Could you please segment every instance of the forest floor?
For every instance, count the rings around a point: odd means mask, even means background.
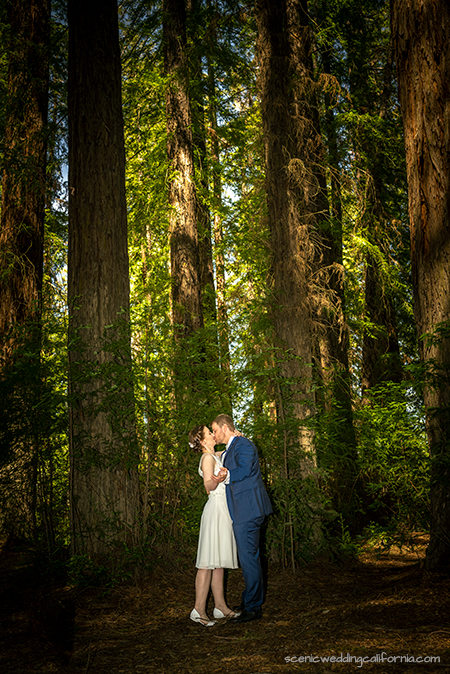
[[[293,572],[269,567],[266,599],[261,620],[242,625],[221,621],[211,628],[205,628],[189,620],[189,612],[193,606],[195,570],[185,572],[157,569],[141,584],[117,587],[106,592],[96,588],[74,588],[38,575],[25,551],[4,548],[0,554],[0,674],[28,674],[34,672],[69,674],[193,673],[200,674],[286,674],[298,672],[319,674],[357,672],[384,674],[450,671],[450,578],[426,574],[423,563],[426,541],[423,537],[415,549],[391,549],[389,553],[379,554],[368,549],[351,565],[316,563]],[[229,605],[239,603],[243,583],[240,569],[229,573],[227,588]],[[427,658],[434,658],[436,662],[424,664]]]

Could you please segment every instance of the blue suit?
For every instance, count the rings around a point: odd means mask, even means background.
[[[262,479],[258,455],[256,448],[249,440],[243,437],[235,437],[223,457],[223,464],[229,472],[230,480],[226,487],[227,504],[233,524],[239,559],[244,578],[245,586],[242,596],[242,603],[246,610],[253,611],[261,606],[263,599],[263,579],[259,553],[259,544],[260,528],[266,516],[272,513],[272,507]]]

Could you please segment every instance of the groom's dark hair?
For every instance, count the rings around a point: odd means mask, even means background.
[[[229,415],[225,414],[219,414],[213,421],[212,423],[216,423],[219,427],[225,425],[227,425],[230,430],[234,432],[235,428],[232,418]]]

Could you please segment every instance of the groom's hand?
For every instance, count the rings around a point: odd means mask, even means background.
[[[228,472],[226,468],[222,467],[219,471],[217,475],[218,476],[212,475],[211,477],[214,481],[218,483],[222,482],[226,479]]]

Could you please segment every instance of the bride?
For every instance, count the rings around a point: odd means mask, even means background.
[[[195,585],[196,595],[194,608],[191,612],[190,617],[193,621],[208,627],[214,625],[215,621],[209,620],[206,611],[206,603],[210,586],[215,600],[214,618],[218,619],[236,615],[227,605],[224,596],[224,568],[238,568],[236,545],[226,499],[225,484],[214,481],[211,476],[218,475],[222,465],[220,458],[222,452],[214,452],[215,439],[208,427],[203,425],[198,425],[192,429],[189,435],[189,444],[192,449],[202,452],[199,465],[199,473],[203,480],[208,499],[203,511],[201,521],[196,563],[197,571]]]

